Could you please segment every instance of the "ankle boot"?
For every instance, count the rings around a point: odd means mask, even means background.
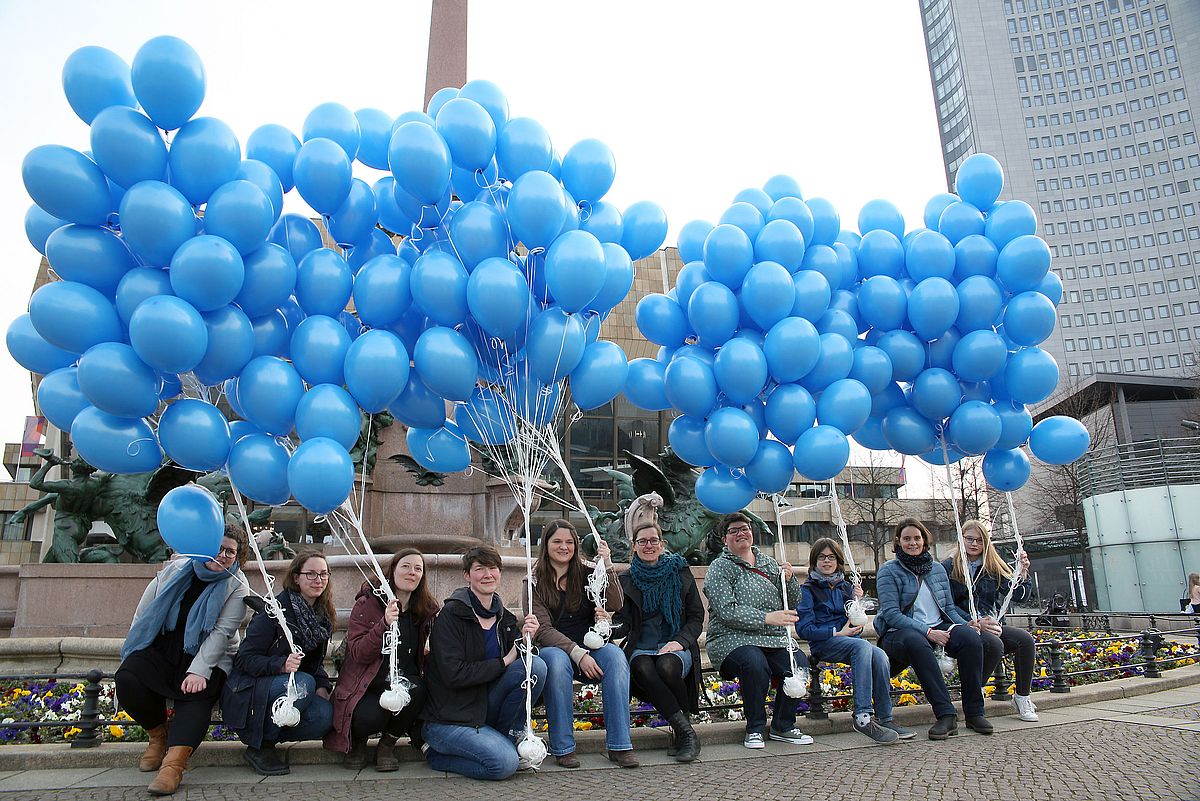
[[[350,770],[360,770],[366,765],[367,738],[361,739],[352,739],[350,751],[345,754],[343,761],[343,767]]]
[[[165,723],[147,731],[149,740],[145,749],[139,760],[138,765],[139,771],[148,772],[159,770],[167,749],[167,727]]]
[[[150,794],[158,796],[173,794],[180,784],[183,774],[188,769],[188,761],[193,751],[193,747],[183,746],[173,746],[167,751],[157,775],[147,788]]]
[[[674,755],[675,760],[679,762],[693,762],[701,752],[701,743],[689,720],[687,714],[681,710],[670,716],[668,720],[674,734],[674,743],[676,751]]]
[[[956,736],[958,732],[957,716],[953,715],[939,716],[936,722],[929,730],[928,735],[930,740],[944,740],[952,736]]]
[[[375,760],[375,769],[379,772],[390,772],[399,770],[399,761],[395,754],[394,750],[397,740],[394,736],[383,734],[380,739],[377,745]]]

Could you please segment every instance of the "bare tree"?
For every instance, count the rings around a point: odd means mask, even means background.
[[[901,468],[887,464],[883,453],[867,449],[864,463],[849,467],[842,475],[839,488],[845,488],[845,494],[839,496],[848,525],[848,533],[852,539],[863,542],[871,549],[876,569],[882,564],[884,551],[892,542],[892,527],[902,516],[903,503],[899,497],[898,489],[903,484]]]
[[[988,519],[991,506],[988,488],[982,472],[982,457],[965,457],[950,465],[949,471],[943,466],[934,466],[932,470],[933,482],[933,496],[931,504],[933,510],[932,521],[944,534],[947,541],[956,537],[955,522],[955,511],[960,522],[969,519]]]

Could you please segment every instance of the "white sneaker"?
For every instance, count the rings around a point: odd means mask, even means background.
[[[814,742],[812,737],[803,733],[799,728],[792,728],[786,731],[779,731],[770,727],[768,734],[769,739],[785,742],[797,745],[806,745]]]
[[[762,734],[758,732],[748,732],[745,737],[743,744],[747,749],[761,749],[765,748],[765,742]]]
[[[1017,711],[1019,719],[1026,722],[1036,722],[1040,720],[1036,712],[1036,707],[1030,696],[1026,696],[1014,695],[1012,702],[1013,707]]]

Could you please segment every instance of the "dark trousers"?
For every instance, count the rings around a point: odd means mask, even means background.
[[[911,665],[937,718],[956,714],[934,652],[934,646],[923,633],[910,629],[894,629],[887,632],[877,644],[888,654],[893,677]],[[983,673],[983,645],[979,633],[968,626],[956,624],[950,632],[950,640],[945,649],[947,654],[957,660],[961,687],[963,711],[969,717],[982,716],[984,712],[984,701],[981,681]]]
[[[783,648],[763,648],[751,645],[744,645],[733,650],[721,663],[720,675],[727,680],[738,678],[742,698],[747,732],[766,733],[767,721],[765,705],[772,678],[780,679],[773,703],[772,727],[777,731],[789,731],[795,724],[798,699],[789,698],[783,691],[782,680],[791,674],[791,665],[787,650]]]
[[[981,634],[984,652],[982,676],[984,683],[992,676],[1004,655],[1015,654],[1015,694],[1025,696],[1030,695],[1036,652],[1035,642],[1029,631],[1004,625],[999,636],[988,633]]]
[[[662,717],[668,718],[675,713],[687,709],[689,704],[688,691],[683,673],[683,662],[671,654],[657,655],[642,654],[634,657],[630,665],[630,677],[632,694],[639,699],[652,705]]]
[[[351,721],[351,732],[353,741],[363,740],[380,733],[399,738],[415,734],[418,724],[418,716],[425,703],[426,693],[424,684],[413,681],[409,703],[396,714],[386,710],[379,705],[380,693],[367,692],[359,701],[354,710]]]
[[[168,732],[168,747],[187,746],[194,749],[199,746],[209,727],[213,708],[219,698],[225,675],[220,669],[214,669],[205,689],[198,693],[180,694],[173,702],[174,713]],[[122,669],[115,674],[116,695],[121,707],[144,729],[149,730],[167,722],[166,698],[147,687],[134,670]]]

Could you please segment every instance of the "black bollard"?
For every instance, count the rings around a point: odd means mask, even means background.
[[[825,710],[821,687],[821,676],[819,661],[810,656],[809,661],[810,676],[809,681],[809,692],[808,697],[809,709],[806,715],[808,719],[823,720],[828,718],[828,714]]]
[[[1143,661],[1143,676],[1147,678],[1161,678],[1161,673],[1157,664],[1156,653],[1159,641],[1158,632],[1153,629],[1149,629],[1141,634],[1141,653]]]
[[[1013,697],[1008,691],[1008,687],[1009,681],[1006,660],[1002,657],[999,662],[994,673],[994,685],[995,689],[991,699],[995,700],[1009,700]]]
[[[103,672],[93,669],[87,673],[83,694],[83,701],[79,726],[81,731],[72,739],[71,748],[89,748],[98,747],[102,742],[99,731],[100,722],[99,703],[99,697],[101,689],[101,681],[104,676]]]
[[[1057,640],[1050,641],[1052,684],[1050,690],[1051,693],[1066,693],[1070,692],[1070,687],[1066,679],[1062,654],[1062,644]]]

